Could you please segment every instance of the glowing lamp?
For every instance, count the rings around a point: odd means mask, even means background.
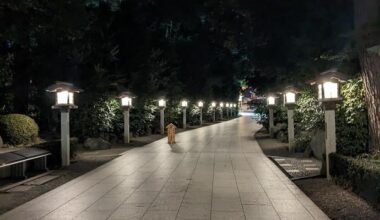
[[[74,103],[74,93],[72,92],[67,91],[63,90],[65,91],[60,91],[56,93],[57,97],[57,100],[56,104],[59,105],[73,105]]]
[[[275,97],[273,96],[269,96],[267,99],[267,104],[271,106],[275,105]]]
[[[56,93],[56,102],[55,106],[52,107],[55,108],[77,108],[74,103],[74,93],[78,93],[82,92],[82,90],[78,88],[76,88],[73,84],[65,82],[57,82],[46,89],[47,93],[48,92]]]
[[[205,104],[201,101],[198,102],[198,107],[202,108],[204,105]]]
[[[214,109],[216,106],[216,102],[212,102],[211,105]]]
[[[119,96],[119,97],[121,100],[121,104],[123,108],[131,108],[132,106],[132,99],[135,98],[132,93],[131,93],[127,91],[126,92],[122,92]]]
[[[161,98],[158,102],[159,107],[163,108],[166,107],[166,100],[162,99]]]
[[[224,107],[224,103],[222,102],[220,102],[220,107],[223,108]]]
[[[181,102],[181,107],[185,108],[188,107],[188,101],[184,100],[182,101]]]
[[[342,98],[340,95],[340,84],[346,81],[346,77],[341,73],[337,72],[337,70],[333,69],[321,73],[319,78],[311,83],[311,85],[317,85],[318,91],[318,100],[321,102],[336,102],[342,100]]]

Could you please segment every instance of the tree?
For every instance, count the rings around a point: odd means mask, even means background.
[[[355,21],[356,37],[358,45],[358,50],[361,68],[361,74],[364,84],[365,95],[368,111],[370,138],[370,150],[374,151],[380,149],[380,61],[379,50],[372,52],[368,49],[380,44],[379,10],[380,6],[380,2],[377,0],[354,0],[355,16]]]

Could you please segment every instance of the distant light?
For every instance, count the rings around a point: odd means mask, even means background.
[[[198,107],[200,107],[200,108],[204,106],[204,103],[201,101],[198,102]]]
[[[216,106],[216,102],[212,102],[211,105],[214,109]]]
[[[285,95],[285,103],[288,104],[295,104],[296,100],[296,94],[293,92],[287,92]]]
[[[181,107],[185,107],[184,108],[188,107],[188,101],[184,100],[182,101],[181,102]]]
[[[273,96],[269,96],[267,99],[268,105],[275,105],[275,97]]]
[[[223,108],[224,107],[224,103],[222,102],[220,102],[220,107]]]
[[[159,107],[166,107],[166,101],[164,99],[161,99],[158,101]]]
[[[132,105],[132,98],[127,96],[121,98],[121,102],[123,107],[131,107]]]

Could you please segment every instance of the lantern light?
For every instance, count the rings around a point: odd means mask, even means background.
[[[317,84],[318,92],[318,98],[320,102],[330,102],[339,101],[341,100],[339,84],[346,81],[346,77],[335,69],[331,69],[320,74],[320,77],[316,80],[309,84],[313,85]]]
[[[211,105],[214,109],[216,106],[216,102],[212,102]]]
[[[224,107],[224,103],[222,102],[220,102],[220,107],[223,108]]]
[[[267,101],[268,105],[272,105],[270,106],[275,105],[275,97],[273,96],[269,96],[267,99]]]
[[[290,105],[295,105],[296,103],[296,95],[299,91],[296,88],[292,86],[289,86],[285,89],[284,94],[284,104],[289,106]]]
[[[182,101],[181,102],[181,107],[185,108],[188,107],[188,101],[184,100]]]
[[[52,92],[56,93],[56,105],[52,107],[55,108],[62,108],[66,107],[70,108],[74,108],[78,107],[74,105],[74,93],[78,93],[82,92],[82,90],[76,87],[71,83],[63,82],[56,82],[56,83],[50,86],[45,90],[48,92]]]
[[[122,92],[119,96],[119,97],[121,100],[121,104],[123,108],[128,108],[132,107],[132,99],[135,98],[133,94],[131,92],[125,91],[126,92]]]
[[[166,100],[162,99],[161,98],[158,102],[159,107],[164,108],[162,107],[166,107]]]
[[[202,108],[204,105],[205,104],[201,101],[198,102],[198,107]]]

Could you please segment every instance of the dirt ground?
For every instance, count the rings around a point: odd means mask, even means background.
[[[313,178],[298,180],[294,181],[297,186],[322,210],[332,219],[357,220],[380,220],[380,212],[376,210],[364,200],[352,192],[334,184],[334,183],[322,177]],[[268,156],[279,156],[288,157],[293,155],[286,151],[286,144],[280,142],[274,139],[270,139],[268,135],[261,133],[256,136],[256,138],[264,153]]]

